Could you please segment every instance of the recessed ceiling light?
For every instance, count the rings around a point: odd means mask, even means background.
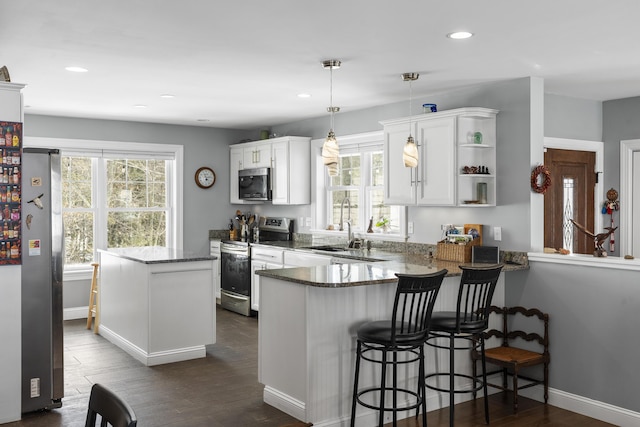
[[[65,67],[65,70],[72,72],[82,73],[87,72],[88,72],[88,69],[82,67],[76,66],[67,66],[69,67]]]
[[[138,108],[142,109],[147,108],[147,105],[139,104],[135,105],[134,104],[134,108]]]
[[[309,98],[313,95],[306,93],[301,93],[297,95],[299,98]]]
[[[172,94],[161,94],[160,97],[163,98],[173,98],[176,96]]]
[[[211,120],[207,119],[197,119],[198,122],[208,122]]]
[[[473,36],[473,33],[472,33],[465,31],[460,31],[458,32],[453,32],[448,34],[447,37],[453,39],[464,39],[469,38]]]

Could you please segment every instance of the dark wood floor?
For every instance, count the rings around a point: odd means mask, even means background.
[[[244,317],[218,308],[217,343],[207,349],[207,358],[152,367],[146,367],[119,349],[85,328],[86,320],[65,321],[65,396],[62,409],[23,415],[22,421],[4,424],[8,427],[83,427],[91,384],[98,382],[108,387],[128,401],[136,413],[141,427],[179,426],[184,427],[304,426],[288,415],[262,402],[262,386],[257,381],[257,319]],[[528,399],[521,399],[519,415],[513,416],[509,401],[503,401],[502,395],[494,395],[490,400],[491,425],[495,427],[510,426],[578,426],[593,427],[610,426],[604,423]],[[456,405],[456,425],[462,427],[484,425],[482,400]],[[428,423],[430,427],[448,426],[448,409],[428,413]],[[413,418],[399,423],[404,427],[416,427],[421,426]]]

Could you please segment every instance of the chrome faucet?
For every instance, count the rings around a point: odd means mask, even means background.
[[[350,200],[347,196],[341,201],[340,218],[340,223],[339,230],[342,231],[344,230],[344,226],[343,211],[345,202],[349,203],[348,204],[348,219],[345,221],[347,222],[348,242],[350,248],[352,243],[353,238],[351,228],[351,219],[350,215],[351,207]]]

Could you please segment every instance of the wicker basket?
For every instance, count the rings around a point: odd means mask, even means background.
[[[479,244],[479,240],[477,239],[465,244],[459,244],[442,241],[437,243],[437,247],[436,258],[442,260],[462,262],[467,263],[471,261],[471,257],[472,247]]]

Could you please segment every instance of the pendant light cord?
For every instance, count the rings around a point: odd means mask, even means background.
[[[409,126],[410,130],[409,135],[411,138],[412,130],[411,124],[412,108],[412,79],[410,79],[409,82],[410,87],[409,106],[410,110],[409,119]]]
[[[333,66],[334,65],[330,66],[330,116],[330,127],[332,131],[334,128],[334,116],[333,97],[333,87],[332,83],[333,79],[332,78],[333,70]]]

